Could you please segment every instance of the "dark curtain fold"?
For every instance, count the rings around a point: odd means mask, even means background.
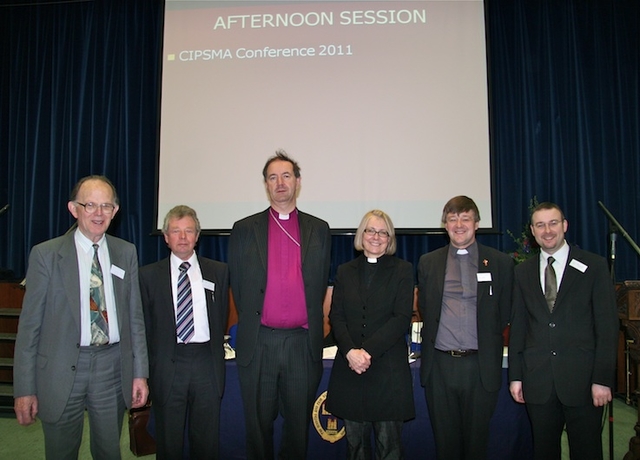
[[[148,2],[96,0],[75,2],[42,2],[0,7],[0,207],[9,202],[10,210],[0,217],[0,267],[12,269],[18,279],[25,275],[28,252],[34,244],[66,232],[73,220],[66,209],[69,191],[78,178],[88,174],[105,174],[116,184],[122,205],[110,232],[137,244],[141,265],[168,255],[162,238],[151,233],[154,229],[162,41],[163,1]],[[495,225],[500,234],[479,236],[480,241],[508,252],[516,247],[505,230],[519,233],[528,216],[529,199],[557,201],[563,208],[569,221],[569,241],[607,257],[609,224],[596,202],[603,201],[633,238],[639,238],[640,108],[640,33],[640,2],[628,0],[560,1],[486,0],[494,181],[496,206]],[[420,255],[447,243],[442,235],[399,235],[398,256],[417,264]],[[616,279],[638,279],[640,256],[620,237],[616,262]],[[200,254],[226,261],[227,236],[201,236]],[[334,236],[332,270],[354,256],[352,236]],[[260,180],[261,165],[237,165],[245,180]],[[189,170],[175,172],[189,178]],[[354,228],[362,216],[354,216]]]

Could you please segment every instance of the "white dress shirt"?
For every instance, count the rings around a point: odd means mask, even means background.
[[[180,272],[179,266],[184,262],[188,262],[191,265],[187,272],[191,286],[192,294],[194,321],[194,335],[189,341],[189,343],[202,343],[210,341],[210,334],[204,284],[202,274],[195,251],[188,260],[184,261],[173,254],[170,255],[171,277],[174,311],[174,314],[177,319],[177,294],[178,290],[177,285]],[[177,343],[182,343],[181,339],[177,338]]]

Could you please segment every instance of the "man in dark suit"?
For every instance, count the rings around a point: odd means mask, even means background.
[[[119,207],[119,202],[114,185],[104,176],[89,176],[80,180],[72,191],[68,209],[77,220],[77,230],[35,246],[31,252],[26,280],[26,291],[20,318],[15,350],[14,375],[14,407],[19,424],[30,425],[38,414],[44,431],[46,458],[76,459],[82,439],[85,407],[89,416],[91,452],[94,458],[120,459],[120,436],[126,407],[141,407],[146,403],[148,366],[143,315],[139,291],[137,252],[132,244],[105,234]]]
[[[442,220],[450,239],[449,245],[422,256],[418,266],[419,308],[423,322],[422,337],[421,381],[425,388],[426,399],[435,437],[437,456],[440,460],[486,459],[489,433],[489,423],[496,405],[502,377],[503,331],[509,321],[513,275],[513,260],[505,254],[477,242],[475,236],[480,220],[479,210],[473,200],[465,196],[457,196],[448,201],[443,208]]]
[[[197,256],[195,250],[201,228],[196,212],[188,206],[180,205],[171,209],[164,219],[163,234],[171,253],[170,257],[140,268],[140,282],[150,362],[150,389],[155,419],[157,459],[182,459],[185,425],[188,416],[188,437],[191,459],[215,459],[219,457],[219,439],[220,407],[224,386],[225,367],[223,346],[227,320],[229,280],[227,264]]]
[[[297,210],[296,203],[300,182],[300,167],[283,151],[278,151],[263,167],[264,183],[271,205],[267,210],[235,222],[229,244],[229,264],[232,290],[238,313],[238,324],[236,342],[236,357],[244,406],[247,441],[247,459],[274,459],[273,423],[279,412],[285,418],[279,456],[283,459],[301,459],[306,457],[309,426],[315,394],[322,375],[323,319],[322,305],[327,287],[330,258],[331,233],[326,222]]]
[[[531,231],[541,249],[540,256],[525,261],[516,267],[512,324],[510,333],[509,362],[510,393],[517,402],[526,403],[533,430],[534,459],[552,460],[561,458],[561,436],[565,423],[572,458],[586,459],[602,459],[601,425],[603,408],[611,400],[615,374],[617,339],[619,327],[613,284],[604,258],[567,244],[564,237],[569,224],[557,204],[545,202],[535,207],[531,216]]]

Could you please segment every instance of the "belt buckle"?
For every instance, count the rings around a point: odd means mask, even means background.
[[[465,350],[452,350],[449,352],[452,357],[461,358],[459,357],[464,357],[467,355],[467,351]]]

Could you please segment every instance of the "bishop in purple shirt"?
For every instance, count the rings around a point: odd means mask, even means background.
[[[309,425],[316,391],[322,375],[323,321],[322,305],[326,291],[329,271],[331,235],[327,222],[297,210],[297,200],[301,179],[299,165],[280,149],[268,159],[263,169],[264,184],[271,206],[266,210],[236,222],[233,227],[229,244],[230,281],[238,313],[236,356],[245,416],[248,459],[274,459],[273,424],[279,413],[285,419],[278,459],[301,459],[307,456]]]

